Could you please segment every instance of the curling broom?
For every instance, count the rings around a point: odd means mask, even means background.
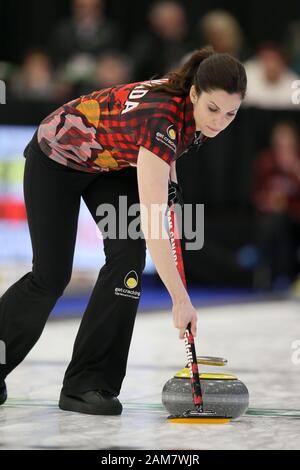
[[[191,322],[187,326],[184,337],[190,375],[191,387],[195,409],[185,411],[182,415],[170,415],[167,419],[173,423],[198,424],[225,424],[230,422],[230,418],[223,416],[217,416],[215,412],[207,410],[204,411],[203,400],[196,353],[193,335],[191,331]],[[185,288],[187,289],[181,246],[177,224],[176,215],[174,207],[174,203],[172,203],[168,211],[168,219],[169,233],[172,251],[174,256],[175,262]]]

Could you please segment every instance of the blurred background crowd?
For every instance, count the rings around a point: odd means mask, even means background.
[[[40,119],[64,102],[104,87],[162,76],[177,66],[196,48],[209,44],[218,52],[228,52],[241,60],[245,65],[248,77],[248,93],[238,116],[231,128],[208,144],[199,155],[188,155],[177,164],[186,203],[204,203],[206,208],[205,247],[198,252],[184,253],[189,281],[207,285],[238,286],[274,290],[296,289],[300,263],[300,106],[296,91],[300,89],[300,42],[300,1],[287,1],[285,5],[266,2],[216,1],[130,0],[29,0],[25,2],[0,0],[1,30],[0,78],[6,82],[7,105],[0,110],[0,123],[4,125],[37,125]],[[2,204],[2,218],[5,210]]]
[[[295,18],[291,3],[289,13],[291,18],[281,18],[281,27],[273,30],[275,7],[271,11],[259,9],[259,13],[251,11],[253,18],[244,18],[245,28],[233,13],[223,8],[204,8],[205,2],[161,0],[152,2],[148,0],[121,2],[117,0],[86,0],[44,1],[43,6],[38,2],[32,0],[23,5],[16,1],[2,2],[2,20],[6,20],[2,33],[2,54],[0,68],[1,78],[6,81],[8,96],[14,100],[65,100],[104,87],[116,84],[147,79],[153,76],[160,76],[177,66],[189,51],[210,43],[218,52],[229,52],[245,63],[249,79],[248,104],[268,108],[291,108],[290,82],[298,78],[300,71],[300,18]],[[264,16],[264,28],[249,40],[246,33],[248,22],[261,24],[260,16]],[[239,2],[209,2],[209,4],[234,4]],[[242,5],[238,12],[249,8]],[[249,35],[253,36],[253,31],[249,27]]]

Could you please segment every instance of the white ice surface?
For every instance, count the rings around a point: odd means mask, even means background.
[[[116,417],[93,416],[60,411],[57,405],[63,376],[71,356],[73,344],[80,320],[53,320],[48,322],[41,338],[22,364],[17,367],[7,379],[9,397],[5,405],[0,408],[0,449],[194,449],[300,449],[300,365],[292,361],[293,352],[296,359],[300,357],[292,348],[293,341],[300,340],[300,304],[289,300],[264,303],[257,303],[199,309],[198,334],[196,340],[197,355],[222,356],[228,358],[228,366],[221,370],[202,366],[202,370],[234,373],[247,385],[250,393],[250,408],[261,410],[258,416],[246,415],[227,425],[194,425],[172,424],[165,419],[169,415],[161,406],[161,391],[164,384],[174,373],[182,368],[186,361],[183,341],[178,339],[178,332],[173,326],[171,312],[159,312],[138,314],[130,350],[127,374],[119,397],[124,406],[123,415]],[[290,410],[290,416],[265,417],[264,410]]]

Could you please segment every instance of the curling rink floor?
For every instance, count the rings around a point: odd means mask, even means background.
[[[300,347],[300,303],[292,300],[274,301],[203,308],[199,309],[198,334],[196,340],[196,354],[227,357],[228,365],[222,370],[200,365],[201,371],[214,372],[226,372],[234,374],[247,385],[250,395],[250,409],[246,415],[226,425],[197,425],[167,423],[168,414],[161,405],[161,391],[165,382],[186,364],[184,342],[178,338],[178,332],[173,325],[171,311],[138,314],[130,350],[127,374],[119,397],[124,407],[122,416],[113,417],[95,416],[60,411],[57,404],[64,372],[71,356],[72,348],[80,319],[49,320],[40,340],[24,361],[7,379],[9,399],[0,409],[0,449],[116,449],[212,450],[210,449],[300,449],[300,352],[293,349],[293,343],[298,340],[298,351]]]

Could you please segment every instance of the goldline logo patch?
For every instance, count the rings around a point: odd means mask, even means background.
[[[128,272],[124,278],[124,282],[125,290],[122,286],[122,288],[118,287],[115,288],[115,295],[133,298],[134,299],[138,299],[140,296],[140,292],[136,290],[134,290],[135,288],[138,284],[138,276],[136,272],[137,271],[132,270]]]
[[[167,129],[167,133],[170,139],[175,140],[176,138],[176,132],[173,125],[169,126]]]
[[[136,272],[134,271],[130,271],[125,277],[124,281],[124,285],[129,288],[132,289],[136,287],[138,283],[138,276]]]

